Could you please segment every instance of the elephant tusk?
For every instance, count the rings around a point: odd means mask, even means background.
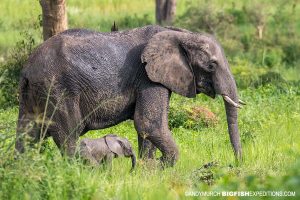
[[[245,105],[247,104],[243,101],[239,99],[239,104],[244,105]]]
[[[223,95],[224,100],[231,105],[237,108],[242,108],[242,106],[237,103],[236,103],[229,97],[225,95]]]

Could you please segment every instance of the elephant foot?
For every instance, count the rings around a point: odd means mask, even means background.
[[[173,167],[176,163],[179,158],[179,153],[177,149],[175,150],[170,153],[163,154],[162,158],[161,156],[160,158],[161,164],[163,168],[169,167]]]

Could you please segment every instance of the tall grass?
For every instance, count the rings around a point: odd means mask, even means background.
[[[300,103],[299,88],[291,86],[285,91],[279,92],[276,87],[270,85],[254,90],[243,90],[240,95],[249,104],[239,112],[239,121],[244,157],[243,162],[238,165],[235,162],[228,136],[222,100],[211,101],[205,97],[200,96],[195,100],[186,99],[177,95],[172,96],[171,107],[178,107],[183,104],[206,105],[216,112],[221,121],[214,127],[209,127],[198,130],[193,130],[180,127],[171,129],[181,152],[179,161],[174,168],[161,170],[155,162],[146,162],[139,160],[137,168],[133,174],[129,174],[130,166],[130,160],[123,158],[114,160],[112,172],[83,165],[79,160],[65,160],[60,154],[52,139],[48,140],[47,146],[41,154],[33,149],[17,160],[13,160],[13,148],[4,153],[13,138],[7,140],[5,145],[1,149],[0,174],[0,198],[5,199],[9,198],[14,199],[26,198],[35,199],[47,198],[52,199],[105,199],[109,198],[128,199],[173,199],[179,197],[185,197],[185,192],[192,190],[215,190],[221,189],[233,190],[289,189],[281,185],[287,183],[279,177],[285,177],[290,181],[299,181],[293,172],[293,167],[299,157],[300,137],[299,131],[300,115]],[[116,133],[129,139],[137,151],[136,133],[131,120],[104,130],[91,131],[83,137],[99,137],[109,133]],[[15,133],[15,122],[4,128],[4,124],[17,121],[17,108],[0,111],[1,137]],[[214,174],[211,187],[200,178],[204,175],[196,170],[205,164],[213,161],[219,164],[210,173]],[[296,185],[291,184],[291,190],[297,190]],[[253,176],[255,180],[250,183],[248,179]]]
[[[226,47],[225,51],[230,53],[229,60],[239,88],[239,96],[248,104],[239,113],[239,124],[244,156],[242,163],[236,163],[229,140],[223,102],[221,98],[214,100],[200,94],[194,99],[188,99],[175,94],[171,98],[171,109],[170,123],[173,134],[180,151],[180,158],[175,167],[161,170],[157,162],[138,160],[137,169],[130,175],[130,160],[125,158],[114,159],[112,171],[86,166],[78,159],[70,160],[63,157],[50,137],[40,148],[32,148],[15,160],[14,148],[16,124],[18,112],[16,86],[18,72],[27,55],[35,45],[41,42],[38,16],[41,11],[38,1],[22,0],[0,0],[0,60],[7,52],[17,41],[22,39],[13,52],[14,56],[0,71],[9,71],[9,76],[3,73],[0,78],[0,199],[165,199],[192,198],[184,195],[186,191],[285,190],[296,191],[299,196],[300,172],[300,134],[299,130],[300,112],[299,65],[284,61],[283,52],[293,51],[298,45],[297,40],[289,42],[289,49],[284,49],[284,42],[280,41],[278,47],[267,39],[262,42],[250,39],[256,33],[254,28],[240,16],[243,5],[253,3],[261,3],[274,15],[283,1],[277,0],[252,1],[244,0],[233,3],[219,0],[212,1],[213,9],[225,11],[240,17],[236,25],[230,30],[245,34],[241,37],[232,38],[230,34],[225,36],[221,42]],[[70,28],[80,27],[104,31],[109,31],[114,20],[122,30],[147,24],[154,23],[154,1],[126,0],[92,0],[86,1],[68,0],[68,15]],[[178,18],[176,24],[192,30],[200,30],[201,26],[195,20],[206,0],[178,1]],[[132,121],[126,121],[116,126],[103,130],[89,131],[84,137],[97,138],[109,133],[115,133],[129,139],[137,153],[137,135]],[[212,111],[219,120],[214,124],[203,125],[200,121],[191,120],[190,116],[194,107],[205,107]],[[271,19],[268,31],[274,31],[279,26],[283,39],[290,39],[285,31],[287,23],[275,23]],[[281,11],[282,20],[289,20],[290,11],[285,11],[294,1],[290,1]],[[25,41],[18,33],[27,29]],[[211,163],[212,167],[204,168],[203,164]],[[247,50],[247,45],[252,45],[252,50]],[[188,12],[190,6],[195,14]],[[299,32],[299,21],[295,30]],[[295,12],[299,11],[298,4]],[[239,42],[244,45],[241,49]],[[267,66],[270,61],[272,66]]]

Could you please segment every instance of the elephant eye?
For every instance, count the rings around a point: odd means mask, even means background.
[[[210,71],[211,72],[215,70],[217,66],[217,63],[214,61],[213,61],[209,63],[208,67],[208,71]]]

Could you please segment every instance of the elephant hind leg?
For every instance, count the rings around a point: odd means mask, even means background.
[[[40,127],[39,125],[35,123],[34,114],[30,113],[26,113],[21,109],[20,108],[18,121],[17,125],[16,136],[15,149],[20,153],[24,153],[25,151],[25,146],[27,142],[25,141],[29,141],[31,146],[36,143],[40,141]]]
[[[25,140],[26,128],[28,124],[29,126],[30,121],[24,118],[26,117],[22,115],[22,117],[19,117],[17,125],[16,139],[15,148],[19,153],[24,153],[25,151]]]

